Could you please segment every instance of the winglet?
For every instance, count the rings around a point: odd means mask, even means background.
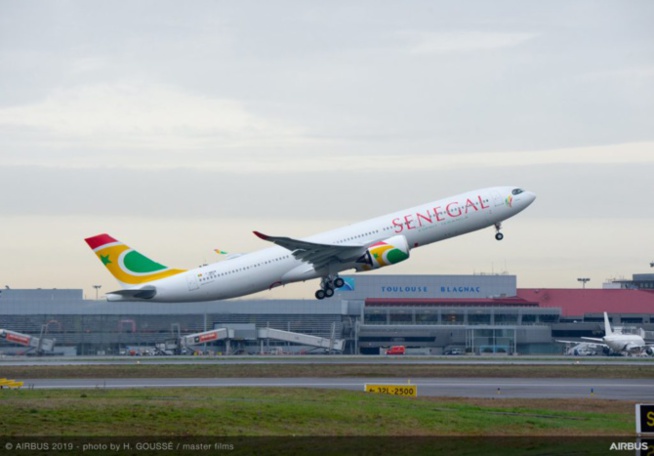
[[[262,233],[257,231],[253,231],[254,234],[261,239],[268,241],[272,238],[271,237]]]

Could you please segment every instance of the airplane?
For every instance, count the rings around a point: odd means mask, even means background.
[[[654,354],[654,348],[647,345],[641,336],[633,334],[623,334],[614,332],[611,328],[607,313],[608,312],[604,312],[604,317],[605,335],[602,339],[596,338],[581,337],[583,339],[597,342],[601,342],[613,352],[623,354],[646,354],[650,356]]]
[[[582,337],[581,339],[591,341],[591,343],[584,343],[590,346],[608,348],[611,352],[623,355],[643,355],[645,354],[650,356],[654,355],[654,347],[647,345],[641,336],[633,334],[624,334],[612,331],[608,317],[607,312],[604,312],[604,318],[605,336],[601,338]],[[569,341],[557,340],[557,342],[564,343],[580,343]]]
[[[353,269],[358,272],[378,269],[407,260],[412,249],[488,227],[495,226],[497,240],[503,240],[502,222],[527,208],[536,198],[535,194],[517,187],[503,186],[472,191],[389,214],[301,239],[266,235],[258,231],[253,233],[261,239],[277,245],[243,255],[230,255],[226,260],[189,270],[169,268],[148,258],[107,234],[101,234],[84,239],[104,265],[120,283],[122,289],[105,294],[108,301],[193,302],[235,298],[292,283],[320,278],[320,288],[314,293],[318,300],[333,296],[336,289],[343,287],[345,280],[338,275],[342,271]]]

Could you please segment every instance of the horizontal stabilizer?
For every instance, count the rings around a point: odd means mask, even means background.
[[[153,298],[156,296],[157,292],[156,288],[152,286],[150,286],[137,289],[127,289],[114,291],[107,294],[107,301],[123,301],[144,300],[148,300]]]

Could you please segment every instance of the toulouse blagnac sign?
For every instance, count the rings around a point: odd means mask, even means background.
[[[338,293],[351,292],[361,299],[376,298],[401,299],[483,299],[496,296],[516,296],[516,281],[515,276],[505,275],[482,275],[401,275],[344,277],[345,283]]]
[[[392,285],[388,286],[381,286],[381,290],[382,294],[423,294],[431,296],[448,295],[456,294],[463,295],[476,294],[478,295],[482,293],[482,287],[474,285],[460,286],[403,286],[399,285],[397,286]]]

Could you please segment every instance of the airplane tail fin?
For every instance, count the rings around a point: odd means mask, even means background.
[[[605,336],[611,335],[613,332],[611,328],[607,313],[608,312],[604,312],[604,316],[605,332]]]
[[[172,269],[150,259],[107,234],[100,234],[85,239],[86,242],[109,271],[120,283],[123,288],[130,288],[181,273],[186,271],[179,269]]]

